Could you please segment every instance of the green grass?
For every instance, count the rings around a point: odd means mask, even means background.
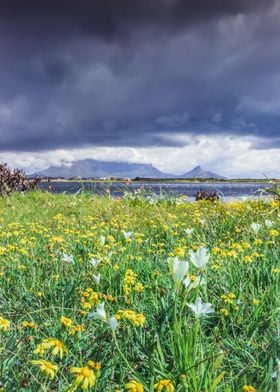
[[[246,384],[261,392],[280,391],[279,371],[277,366],[279,329],[279,294],[280,250],[279,243],[280,203],[275,201],[253,201],[230,203],[187,203],[169,196],[147,200],[140,195],[120,200],[84,194],[73,196],[34,192],[26,195],[16,194],[9,198],[0,198],[0,391],[61,391],[80,390],[75,382],[76,376],[70,372],[72,367],[86,367],[89,360],[101,363],[101,370],[89,368],[95,383],[93,391],[142,391],[152,391],[160,380],[171,380],[161,391],[214,392],[239,392]],[[188,277],[203,276],[207,283],[189,290],[171,274],[168,261],[177,255],[180,260],[189,262]],[[91,315],[103,301],[108,317],[116,315],[120,310],[133,310],[131,321],[122,317],[115,332],[108,323]],[[52,355],[52,348],[45,348],[41,356],[33,351],[47,338],[59,339],[67,349],[62,358]],[[190,251],[206,246],[211,258],[203,269],[198,269],[190,260]],[[198,297],[212,305],[214,312],[197,317],[188,305],[194,303]],[[59,367],[53,379],[30,361],[44,359]],[[61,315],[71,319],[70,326],[62,326]],[[257,234],[251,226],[251,222],[261,224]],[[101,261],[96,268],[88,261],[93,258]],[[73,262],[63,261],[63,255],[73,256]],[[71,334],[74,326],[82,326],[81,331]],[[135,325],[136,314],[140,316],[140,325]],[[92,275],[99,275],[99,286]],[[140,384],[127,385],[131,379]],[[188,228],[194,230],[190,235],[184,231]],[[132,232],[127,240],[123,232]]]

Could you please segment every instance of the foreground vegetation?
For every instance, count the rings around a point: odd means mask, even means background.
[[[228,392],[279,391],[280,385],[277,346],[279,295],[280,250],[279,243],[280,203],[275,201],[249,201],[226,204],[205,202],[187,203],[182,199],[162,198],[144,198],[140,195],[128,196],[121,200],[89,195],[68,196],[34,192],[26,195],[18,194],[0,200],[0,391],[74,391],[78,390],[139,392],[146,391]]]

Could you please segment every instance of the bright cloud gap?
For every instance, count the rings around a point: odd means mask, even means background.
[[[268,177],[279,178],[280,156],[278,148],[266,150],[257,147],[262,144],[262,139],[254,137],[241,137],[222,135],[209,136],[185,135],[177,135],[177,142],[182,146],[168,147],[92,147],[72,149],[58,149],[40,152],[10,152],[0,153],[0,161],[6,162],[12,167],[20,168],[29,173],[45,169],[51,166],[59,166],[71,163],[76,160],[87,159],[93,159],[103,161],[130,162],[151,164],[158,169],[164,172],[178,175],[190,170],[195,166],[200,165],[207,169],[218,173],[229,178],[261,178]]]

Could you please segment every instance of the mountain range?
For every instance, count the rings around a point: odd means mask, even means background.
[[[216,173],[210,171],[204,170],[201,166],[197,166],[190,171],[181,175],[177,175],[165,173],[157,169],[151,164],[132,163],[124,162],[114,162],[112,161],[108,162],[91,159],[76,160],[70,164],[65,164],[58,167],[52,166],[47,169],[41,171],[33,174],[29,177],[41,176],[39,177],[68,178],[78,177],[87,178],[105,178],[109,177],[132,178],[138,177],[147,178],[212,178],[223,179],[224,177]]]

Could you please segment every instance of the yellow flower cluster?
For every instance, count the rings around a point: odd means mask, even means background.
[[[128,269],[125,274],[124,279],[123,292],[124,290],[125,296],[128,296],[131,292],[133,290],[137,292],[142,292],[144,289],[143,283],[137,282],[136,283],[137,275],[132,269]]]
[[[94,291],[92,288],[88,288],[83,292],[81,292],[82,297],[81,298],[81,303],[82,309],[86,311],[90,311],[99,301],[99,293]]]
[[[221,295],[220,299],[221,298],[224,305],[219,311],[220,313],[221,314],[226,317],[229,316],[230,310],[238,310],[238,306],[236,306],[236,296],[233,292],[229,292],[231,293]],[[228,304],[228,308],[227,306]]]
[[[143,327],[145,322],[145,316],[141,313],[137,313],[132,310],[119,310],[115,316],[116,319],[119,320],[127,320],[131,322],[134,326],[139,327]]]
[[[229,294],[225,294],[221,295],[221,299],[226,303],[231,304],[233,304],[236,297],[234,293],[230,292]]]
[[[85,330],[85,327],[82,325],[74,325],[72,319],[68,318],[64,316],[61,316],[60,321],[63,327],[67,329],[69,329],[69,333],[70,335],[74,335],[77,333],[81,332]]]
[[[100,363],[96,363],[92,360],[88,361],[86,366],[82,367],[70,367],[70,373],[74,374],[76,378],[73,383],[71,390],[75,391],[79,388],[85,391],[90,390],[96,383],[97,378],[100,376],[100,370],[101,366]],[[33,360],[30,362],[34,365],[39,367],[39,370],[52,380],[54,378],[59,369],[58,365],[52,363],[43,359],[38,360]]]

